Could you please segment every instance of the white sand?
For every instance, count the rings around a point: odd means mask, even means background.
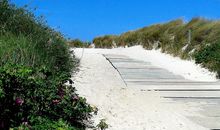
[[[75,86],[77,89],[79,94],[87,99],[89,103],[96,106],[99,110],[98,115],[93,118],[96,125],[99,121],[99,120],[104,118],[109,125],[109,130],[204,130],[206,129],[192,122],[183,116],[196,114],[197,108],[188,108],[183,104],[174,104],[170,105],[167,100],[159,98],[159,96],[154,92],[143,92],[137,89],[131,88],[126,87],[117,71],[116,71],[102,55],[104,53],[124,54],[138,59],[141,57],[144,59],[147,52],[148,51],[142,50],[140,46],[126,49],[121,48],[109,50],[110,49],[85,49],[81,62],[80,71],[74,76]],[[81,57],[82,49],[75,49],[76,56]],[[151,54],[152,56],[155,52],[156,54],[160,53],[156,51]],[[191,113],[187,113],[188,110]]]
[[[123,53],[127,55],[132,58],[141,60],[146,61],[150,61],[152,64],[161,68],[164,68],[171,72],[172,72],[175,74],[180,75],[187,79],[197,81],[217,81],[216,77],[216,73],[213,73],[208,70],[203,68],[199,65],[195,64],[195,61],[191,60],[192,61],[184,60],[183,60],[178,57],[174,57],[168,54],[163,53],[162,54],[160,50],[146,50],[144,49],[140,46],[134,46],[136,47],[131,47],[123,50]]]
[[[166,69],[171,72],[177,75],[181,75],[182,76],[186,79],[196,81],[206,81],[213,82],[217,81],[216,77],[216,73],[211,72],[207,69],[201,67],[200,65],[194,63],[196,62],[192,60],[183,60],[178,57],[174,57],[168,54],[163,53],[162,54],[160,50],[146,50],[142,48],[142,46],[138,45],[140,46],[136,46],[128,48],[124,48],[106,49],[95,49],[95,51],[96,53],[105,54],[111,53],[116,54],[120,54],[128,56],[134,59],[150,62],[155,66]],[[87,49],[87,53],[93,53],[94,51],[94,49]],[[79,52],[81,56],[82,49],[77,50],[79,51]]]

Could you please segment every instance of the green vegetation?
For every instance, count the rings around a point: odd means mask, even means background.
[[[117,44],[114,45],[116,39],[117,41],[117,36],[113,36],[107,35],[106,36],[100,37],[95,38],[93,41],[94,44],[95,42],[96,48],[111,48],[115,46]]]
[[[57,122],[49,120],[40,118],[40,121],[36,123],[36,125],[31,127],[30,129],[30,126],[23,124],[21,126],[11,129],[14,130],[27,130],[31,129],[42,130],[80,130],[71,126],[66,122],[62,120],[56,121]]]
[[[71,47],[84,48],[88,48],[91,43],[89,42],[84,42],[78,39],[73,39],[75,40],[71,40],[67,42],[68,46]]]
[[[86,103],[86,99],[80,97],[76,94],[76,90],[72,86],[73,81],[70,80],[71,74],[77,65],[77,59],[73,56],[72,56],[66,43],[66,39],[58,32],[48,27],[45,21],[43,21],[41,17],[37,18],[31,12],[24,8],[19,8],[12,4],[6,0],[0,0],[0,129],[44,129],[73,130],[84,129],[90,123],[89,120],[93,111],[92,107]],[[70,85],[65,85],[68,81]]]
[[[200,51],[197,52],[195,56],[196,62],[203,65],[204,66],[209,68],[213,70],[211,71],[215,71],[219,74],[217,75],[220,76],[220,42],[218,42],[214,44],[208,45],[200,50]]]
[[[75,89],[70,85],[64,85],[63,83],[69,80],[67,76],[61,75],[55,77],[50,71],[45,68],[37,68],[27,67],[19,65],[8,65],[0,68],[0,83],[1,87],[4,91],[0,99],[0,108],[3,113],[0,113],[0,117],[1,124],[4,124],[4,126],[16,127],[25,122],[31,125],[35,126],[36,123],[40,122],[43,117],[51,121],[57,121],[60,119],[67,121],[75,126],[83,127],[81,121],[86,120],[91,116],[92,108],[87,104],[85,99],[80,97],[75,93]],[[69,82],[72,83],[72,81]]]
[[[0,4],[0,41],[1,45],[0,52],[1,53],[0,58],[1,66],[9,62],[14,63],[21,64],[34,67],[40,66],[44,66],[51,69],[54,72],[58,72],[63,70],[68,73],[74,66],[72,66],[73,59],[70,57],[67,46],[64,44],[65,40],[62,35],[49,27],[45,23],[41,18],[37,18],[30,12],[22,8],[18,8],[14,5],[8,3],[7,0],[3,0]]]
[[[114,46],[112,40],[118,46],[125,46],[142,45],[146,49],[157,49],[161,48],[162,52],[167,53],[180,57],[184,59],[195,59],[197,63],[201,64],[205,67],[212,71],[217,72],[220,77],[220,64],[219,60],[220,56],[219,44],[220,40],[220,21],[208,20],[201,18],[195,18],[188,22],[189,23],[185,23],[180,19],[174,20],[170,22],[162,24],[158,24],[150,26],[134,31],[124,33],[118,36],[111,36],[109,35],[101,37],[95,38],[93,41],[97,48],[111,48]],[[191,39],[189,37],[191,33]]]
[[[98,129],[103,130],[107,129],[108,128],[108,124],[107,124],[105,119],[101,119],[99,124],[97,126]]]

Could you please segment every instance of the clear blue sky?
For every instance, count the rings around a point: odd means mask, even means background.
[[[94,37],[103,35],[108,34],[119,34],[130,30],[134,30],[142,27],[147,26],[152,24],[166,22],[178,18],[183,18],[187,21],[193,17],[204,17],[210,19],[220,19],[220,0],[10,0],[14,3],[19,6],[26,4],[33,8],[37,7],[36,15],[40,14],[44,15],[50,26],[62,32],[66,37],[73,38],[78,38],[85,41],[91,41]]]

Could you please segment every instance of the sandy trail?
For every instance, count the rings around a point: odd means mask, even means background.
[[[109,130],[204,130],[206,129],[194,123],[187,119],[184,115],[191,115],[196,114],[199,108],[187,108],[187,106],[183,104],[177,103],[171,105],[168,99],[163,99],[159,97],[156,93],[151,91],[145,92],[138,89],[126,87],[123,81],[118,73],[111,65],[102,55],[104,53],[111,53],[111,50],[95,49],[85,49],[80,65],[80,70],[77,74],[73,76],[74,84],[79,94],[87,99],[89,103],[95,106],[99,109],[98,115],[93,118],[95,124],[99,123],[99,120],[104,118],[109,126]],[[77,57],[81,57],[82,49],[76,49],[75,52]]]

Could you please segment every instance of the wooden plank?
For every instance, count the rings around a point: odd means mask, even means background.
[[[176,80],[172,81],[168,80],[169,81],[160,81],[158,78],[158,81],[153,80],[151,81],[126,81],[126,78],[125,80],[127,84],[127,86],[131,85],[135,86],[133,85],[137,85],[141,86],[140,85],[144,86],[151,85],[204,85],[202,86],[207,85],[213,85],[220,86],[218,82],[205,82],[189,81],[183,81],[185,80],[181,81]],[[163,79],[165,79],[164,77]]]
[[[127,84],[128,87],[133,88],[140,89],[138,90],[145,91],[153,91],[151,90],[156,91],[220,91],[220,86],[216,85],[188,85],[190,84],[186,85],[181,84],[179,85],[163,85],[165,84],[158,85],[160,84],[156,85],[137,85]]]
[[[168,98],[210,98],[208,99],[216,98],[220,98],[220,91],[158,91],[158,92],[161,97]]]

